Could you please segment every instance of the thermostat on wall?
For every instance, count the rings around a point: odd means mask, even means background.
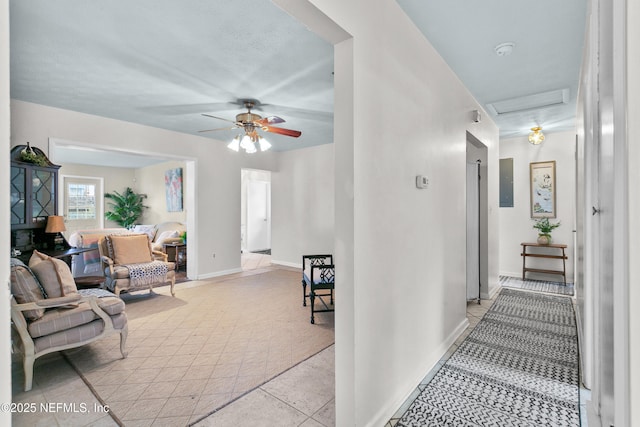
[[[419,175],[417,175],[416,178],[416,187],[420,189],[424,189],[428,188],[429,181],[427,176]]]

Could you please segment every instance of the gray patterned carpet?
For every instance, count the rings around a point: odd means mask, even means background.
[[[523,280],[521,278],[505,276],[499,276],[499,285],[503,287],[508,287],[539,292],[553,293],[563,295],[567,295],[572,296],[574,293],[574,285],[570,283],[565,284],[561,282],[557,282],[527,279]]]
[[[577,333],[572,302],[569,298],[504,288],[490,309],[473,331],[429,383],[405,413],[397,425],[405,426],[579,426],[579,381]]]

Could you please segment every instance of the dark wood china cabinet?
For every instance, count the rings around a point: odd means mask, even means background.
[[[58,171],[61,166],[52,164],[41,149],[28,145],[18,145],[11,149],[10,198],[11,248],[20,250],[26,255],[34,249],[46,249],[46,241],[44,232],[48,215],[57,215],[58,193]]]

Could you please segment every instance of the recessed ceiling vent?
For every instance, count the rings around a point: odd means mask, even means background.
[[[499,101],[487,104],[488,111],[495,116],[512,113],[538,109],[549,107],[557,105],[567,104],[569,101],[570,88],[565,88],[552,91],[539,93],[511,99]]]

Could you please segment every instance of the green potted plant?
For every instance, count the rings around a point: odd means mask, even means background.
[[[551,223],[548,218],[545,217],[537,220],[533,227],[538,230],[538,237],[537,241],[539,244],[546,245],[550,244],[552,241],[551,234],[552,230],[553,230],[561,225],[560,220],[556,223]]]
[[[113,221],[125,228],[131,228],[142,214],[143,210],[148,207],[143,204],[143,199],[147,197],[145,194],[140,194],[136,193],[128,186],[122,194],[116,191],[112,193],[105,193],[105,198],[113,201],[108,203],[112,210],[105,213],[105,217],[109,220]]]

